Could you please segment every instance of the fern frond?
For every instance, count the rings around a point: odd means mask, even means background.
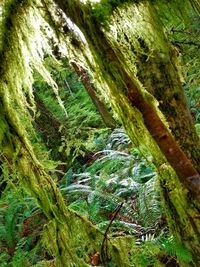
[[[162,213],[160,202],[159,193],[157,189],[156,179],[154,178],[153,178],[140,187],[138,194],[138,206],[140,218],[142,222],[143,225],[147,227],[153,225],[155,225],[159,218],[161,217]]]
[[[113,229],[113,233],[111,235],[116,233],[117,234],[116,232],[122,233],[122,232],[130,234],[137,235],[135,236],[142,235],[144,233],[145,229],[139,225],[133,223],[129,223],[122,221],[118,220],[114,220],[112,223],[112,227],[110,229],[111,233],[112,231]],[[109,221],[105,221],[98,224],[97,225],[100,229],[105,230],[109,224],[111,222]]]
[[[127,134],[125,132],[123,128],[116,128],[110,135],[108,139],[108,142],[107,149],[111,149],[113,148],[117,149],[121,149],[121,148],[129,146],[131,143],[131,141]]]
[[[175,237],[171,236],[167,237],[169,238],[161,238],[160,243],[161,248],[167,253],[172,256],[176,256],[178,260],[185,261],[183,262],[188,263],[192,262],[192,256],[191,254],[186,247],[185,247],[176,240]]]

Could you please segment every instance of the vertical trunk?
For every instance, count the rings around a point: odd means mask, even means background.
[[[96,107],[104,122],[107,127],[112,128],[116,128],[116,124],[117,125],[114,119],[110,113],[109,112],[106,106],[103,102],[99,97],[96,92],[96,90],[94,86],[91,82],[89,76],[89,75],[86,70],[82,67],[78,65],[74,62],[71,63],[75,71],[81,79],[82,82],[88,94],[92,100]]]
[[[86,58],[87,63],[91,68],[96,79],[103,84],[107,83],[107,88],[102,88],[108,96],[112,96],[110,100],[114,109],[119,115],[127,132],[135,145],[142,144],[153,154],[154,161],[159,173],[159,179],[163,196],[168,212],[170,226],[173,232],[192,253],[196,266],[200,265],[200,238],[200,223],[198,219],[200,207],[199,204],[200,176],[169,131],[160,112],[156,107],[155,99],[151,95],[147,94],[135,77],[134,67],[130,65],[131,60],[128,58],[131,53],[130,49],[134,50],[139,47],[139,43],[142,42],[141,32],[143,32],[147,37],[152,26],[155,34],[159,27],[154,22],[148,1],[141,1],[141,4],[137,4],[125,5],[123,9],[118,9],[113,13],[114,19],[108,22],[113,26],[103,31],[96,18],[89,16],[91,10],[89,6],[76,2],[56,0],[56,1],[66,14],[80,29],[84,34],[87,40],[89,48],[95,62],[95,67],[90,59],[91,55]],[[131,43],[136,46],[126,45],[124,32],[126,28],[133,29],[138,20],[142,23],[135,30],[135,41]],[[158,32],[159,42],[160,48],[159,53],[163,59],[163,65],[168,57],[168,48],[164,38],[162,32]],[[119,32],[115,29],[122,23],[124,27],[119,28]],[[165,157],[167,158],[173,169],[167,164]],[[139,48],[135,55],[138,55],[141,50]],[[179,177],[179,181],[173,170],[174,169]],[[120,47],[120,38],[124,39],[123,40]],[[87,16],[87,20],[83,19]]]

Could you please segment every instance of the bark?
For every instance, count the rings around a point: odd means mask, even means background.
[[[95,63],[95,72],[92,63],[87,58],[86,60],[94,75],[96,70],[96,77],[100,76],[100,80],[106,81],[108,88],[104,91],[109,95],[113,95],[110,99],[113,107],[120,117],[127,132],[135,145],[139,143],[144,142],[154,157],[155,165],[157,166],[160,176],[160,185],[168,212],[168,216],[170,226],[174,234],[179,237],[181,241],[192,253],[196,267],[200,262],[199,256],[200,252],[199,240],[200,232],[200,224],[198,220],[200,208],[199,204],[200,182],[200,177],[197,171],[178,144],[163,121],[163,119],[155,105],[153,97],[145,93],[140,84],[135,77],[135,73],[130,70],[130,66],[122,55],[123,53],[119,46],[115,45],[119,41],[113,42],[106,36],[106,29],[102,30],[102,25],[98,23],[95,17],[90,17],[91,12],[90,8],[86,5],[76,2],[56,0],[59,6],[65,13],[79,28],[84,34]],[[142,1],[141,7],[145,10],[147,18],[152,15],[149,9],[149,5],[148,1]],[[117,24],[122,20],[126,20],[126,11],[121,13],[117,18]],[[163,155],[165,156],[179,177],[179,182],[172,169],[169,168]],[[131,9],[131,5],[124,10]],[[142,123],[143,118],[146,129]],[[134,8],[138,10],[138,4]],[[156,145],[160,146],[160,151]],[[163,38],[162,42],[167,41]],[[134,20],[134,11],[132,14]]]
[[[175,62],[176,60],[175,49],[170,48],[170,55],[169,60],[163,61],[163,58],[159,55],[158,51],[155,51],[152,56],[147,59],[145,56],[138,56],[137,66],[138,72],[138,76],[143,85],[159,102],[159,107],[166,119],[169,125],[169,129],[170,129],[173,135],[186,155],[192,162],[195,168],[200,172],[200,140],[197,134],[190,111],[185,98],[184,89],[180,80],[179,71]]]
[[[101,100],[96,92],[96,90],[90,79],[89,75],[85,69],[74,62],[71,62],[72,65],[75,71],[81,79],[82,82],[88,94],[92,100],[96,107],[104,122],[107,127],[112,128],[116,128],[117,124],[112,116],[109,112],[106,106],[102,100]]]

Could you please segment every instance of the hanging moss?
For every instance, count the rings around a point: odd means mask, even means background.
[[[184,187],[160,150],[144,124],[144,118],[137,108],[132,106],[128,97],[128,92],[131,87],[136,87],[142,96],[157,113],[167,128],[168,126],[164,117],[158,109],[158,102],[148,93],[138,80],[136,76],[137,70],[133,63],[137,63],[138,55],[144,55],[147,57],[159,57],[163,64],[170,60],[169,53],[169,48],[162,30],[159,29],[161,25],[156,16],[149,1],[142,1],[137,5],[124,5],[120,8],[115,9],[109,19],[110,26],[102,29],[95,25],[92,19],[83,22],[82,17],[74,17],[71,7],[67,4],[63,5],[61,1],[57,1],[66,13],[83,32],[88,43],[88,48],[83,51],[76,51],[85,57],[85,64],[90,70],[98,87],[107,98],[109,98],[113,108],[120,118],[134,145],[138,147],[145,156],[146,151],[150,152],[154,159],[154,163],[159,175],[158,176],[163,198],[167,211],[169,223],[172,231],[186,246],[191,252],[198,263],[199,245],[199,239],[200,225],[194,214],[198,212],[198,205],[194,199],[191,201],[188,190]],[[75,2],[73,8],[79,10],[80,7]],[[83,15],[87,16],[87,9]]]
[[[8,11],[4,25],[8,24],[4,31],[10,36],[5,35],[0,56],[3,62],[1,70],[0,97],[1,101],[0,106],[1,113],[0,118],[0,144],[1,150],[7,160],[17,172],[19,180],[23,186],[37,201],[48,221],[43,234],[43,241],[48,250],[55,258],[55,266],[72,266],[81,267],[89,265],[89,255],[101,251],[102,242],[104,235],[89,222],[75,213],[67,209],[61,194],[53,180],[46,174],[42,165],[39,161],[34,153],[28,137],[27,130],[32,131],[31,118],[28,110],[35,111],[34,101],[32,88],[33,78],[32,73],[35,68],[56,91],[56,86],[43,64],[44,52],[51,54],[50,48],[48,44],[49,28],[36,7],[43,4],[39,1],[35,1],[35,5],[32,5],[32,1],[26,1],[18,3],[18,1],[13,1],[12,9]],[[108,246],[110,260],[114,262],[114,258],[121,248],[118,248],[109,241]],[[122,264],[121,267],[126,266]]]
[[[39,71],[51,85],[55,85],[42,63],[44,52],[49,50],[46,34],[41,29],[44,21],[36,8],[27,1],[27,5],[19,5],[16,14],[13,14],[10,26],[9,41],[5,38],[1,55],[3,62],[0,91],[2,113],[1,122],[4,126],[0,136],[2,151],[18,172],[22,184],[38,202],[48,220],[44,232],[43,239],[49,250],[55,257],[57,266],[87,266],[89,262],[88,255],[100,251],[103,238],[103,234],[91,225],[88,221],[66,208],[64,201],[56,185],[46,173],[34,153],[27,136],[26,129],[31,126],[28,122],[29,115],[28,108],[34,110],[32,87],[32,67]],[[168,164],[154,140],[145,127],[142,115],[137,108],[132,106],[127,96],[128,89],[126,77],[130,78],[130,85],[135,85],[144,98],[157,110],[156,103],[137,80],[134,68],[129,69],[129,61],[125,55],[125,51],[120,50],[116,43],[116,35],[120,36],[116,30],[110,28],[110,32],[104,32],[91,22],[88,16],[78,5],[76,1],[61,1],[61,4],[67,5],[66,14],[70,14],[77,24],[85,34],[88,43],[83,50],[72,47],[77,51],[76,57],[81,53],[80,57],[90,70],[98,86],[110,101],[114,109],[119,116],[134,144],[140,148],[143,153],[150,151],[155,160],[155,165],[159,173],[159,178],[166,206],[168,205],[169,218],[173,218],[172,210],[176,212],[175,222],[171,221],[171,228],[177,230],[179,238],[183,233],[181,229],[185,231],[184,236],[188,247],[195,250],[195,255],[199,251],[198,240],[200,224],[194,215],[199,211],[193,206],[199,204],[188,201],[188,191],[184,189],[172,168]],[[138,24],[138,32],[134,28],[136,36],[132,45],[137,53],[141,51],[148,56],[151,51],[145,48],[152,40],[152,35],[148,36],[148,31],[151,31],[151,23],[145,25],[145,20],[141,19],[141,25]],[[109,241],[109,256],[116,266],[131,266],[130,260],[126,253],[124,242],[117,241],[116,245]],[[113,26],[125,16],[127,12],[123,10],[113,15]],[[149,8],[142,3],[139,7],[135,5],[133,11],[148,14]],[[162,56],[166,48],[160,44],[164,41],[158,33],[159,40],[158,47]],[[21,123],[26,120],[25,128]],[[126,25],[130,25],[130,16]],[[145,36],[139,35],[142,30]],[[108,40],[112,33],[112,40]],[[39,0],[36,5],[41,5]],[[125,38],[119,38],[123,42]],[[30,101],[27,101],[27,94]]]

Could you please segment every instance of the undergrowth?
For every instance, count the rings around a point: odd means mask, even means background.
[[[114,238],[130,236],[135,236],[135,253],[130,256],[133,266],[139,267],[162,266],[179,266],[179,262],[192,263],[192,258],[190,254],[169,232],[166,222],[165,214],[161,206],[159,188],[150,155],[142,155],[139,150],[133,147],[130,140],[122,128],[112,130],[105,127],[98,113],[80,82],[72,70],[67,65],[51,67],[50,71],[58,85],[60,97],[67,112],[68,116],[58,104],[53,93],[44,81],[36,75],[35,92],[55,121],[58,125],[58,135],[54,136],[53,145],[59,157],[63,152],[65,161],[56,162],[48,159],[50,152],[44,138],[38,135],[31,138],[35,150],[48,172],[52,173],[52,178],[56,180],[69,208],[84,216],[104,232],[107,238]],[[0,267],[52,266],[53,261],[42,246],[41,236],[43,227],[46,223],[46,219],[33,200],[24,193],[20,186],[9,175],[2,165],[1,181],[5,183],[6,187],[1,196],[0,203]],[[189,91],[188,99],[191,95],[191,109],[197,106],[196,97],[199,91],[195,89],[194,93]],[[195,109],[195,119],[198,126],[199,120],[198,109]],[[66,168],[61,169],[62,163]],[[36,116],[40,116],[39,109]],[[49,123],[43,120],[43,124]],[[59,139],[59,144],[56,139]]]

